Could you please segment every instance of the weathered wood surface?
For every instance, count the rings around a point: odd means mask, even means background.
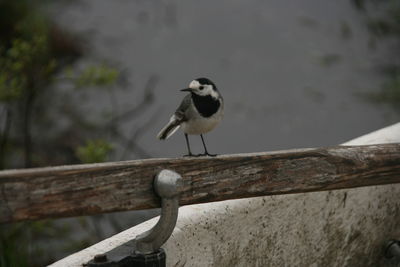
[[[400,183],[400,144],[345,147],[341,146],[337,147],[280,151],[276,152],[228,155],[211,158],[206,157],[196,158],[157,159],[139,160],[99,164],[77,165],[32,169],[0,171],[0,222],[12,222],[25,220],[96,214],[117,211],[157,208],[160,204],[152,189],[153,176],[164,168],[174,170],[182,175],[184,182],[181,191],[180,205],[184,205],[249,197],[328,190],[394,183]]]

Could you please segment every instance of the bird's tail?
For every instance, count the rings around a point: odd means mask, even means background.
[[[157,138],[161,140],[163,140],[167,139],[172,135],[179,129],[181,121],[177,119],[175,115],[173,116],[172,116],[168,124],[158,133]]]

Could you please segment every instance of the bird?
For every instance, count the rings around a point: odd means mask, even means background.
[[[203,136],[203,134],[208,133],[216,127],[222,119],[224,114],[224,101],[219,91],[214,83],[209,78],[198,78],[191,81],[188,88],[182,89],[181,91],[190,93],[183,98],[181,103],[166,125],[161,130],[156,137],[161,140],[166,140],[176,132],[180,127],[184,134],[188,151],[188,154],[183,156],[216,156],[216,154],[210,154],[207,149]],[[204,153],[196,155],[192,154],[190,147],[189,139],[188,135],[200,135],[204,149]]]

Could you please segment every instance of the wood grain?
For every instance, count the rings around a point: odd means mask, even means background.
[[[154,159],[82,165],[76,165],[31,169],[0,171],[0,223],[49,218],[88,215],[111,212],[155,208],[160,207],[159,199],[153,194],[152,184],[155,174],[164,169],[171,169],[181,174],[184,181],[181,189],[180,205],[184,205],[259,196],[318,191],[395,183],[400,183],[400,144],[360,146],[346,147],[342,146],[325,148],[292,150],[264,153],[225,155],[212,158],[205,157],[197,158]]]

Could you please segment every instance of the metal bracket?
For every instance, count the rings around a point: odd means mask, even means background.
[[[182,179],[180,175],[175,172],[168,170],[162,170],[155,178],[154,185],[156,193],[161,197],[161,215],[159,220],[153,228],[146,232],[136,236],[136,253],[148,254],[158,250],[168,239],[172,233],[175,227],[178,215],[179,203],[179,187],[182,183]]]
[[[160,219],[154,227],[147,231],[139,235],[133,240],[126,243],[104,254],[97,255],[85,265],[91,267],[109,267],[114,266],[118,267],[127,266],[165,266],[165,252],[161,247],[168,239],[172,233],[175,227],[178,215],[179,203],[179,188],[182,184],[182,178],[178,173],[164,169],[155,176],[154,183],[154,188],[156,193],[161,199],[161,212]]]
[[[385,247],[385,249],[384,254],[386,258],[394,261],[398,263],[400,263],[400,240],[396,240],[392,239],[394,240],[389,240]]]

